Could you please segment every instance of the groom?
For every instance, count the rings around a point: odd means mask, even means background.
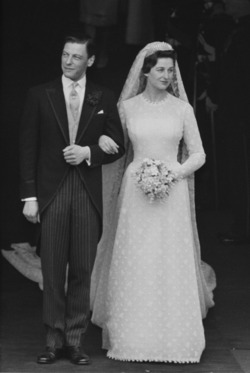
[[[79,33],[66,37],[61,58],[62,77],[52,82],[32,88],[29,92],[22,120],[20,134],[21,184],[21,197],[24,202],[23,214],[32,223],[41,222],[41,258],[44,283],[43,300],[43,318],[46,330],[46,349],[37,359],[37,363],[46,364],[55,362],[61,355],[65,346],[70,362],[80,365],[89,364],[89,358],[82,348],[82,341],[88,325],[89,315],[90,280],[98,242],[102,232],[102,164],[113,162],[124,154],[123,133],[114,97],[109,90],[91,83],[86,77],[86,69],[94,64],[94,42],[86,35]],[[105,154],[98,145],[98,138],[104,134],[110,136],[119,146],[114,154]],[[67,289],[65,294],[66,270],[68,263]]]

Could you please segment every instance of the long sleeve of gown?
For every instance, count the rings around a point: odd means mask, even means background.
[[[178,172],[182,178],[188,177],[190,175],[200,168],[205,162],[206,155],[205,154],[202,143],[197,123],[193,110],[192,106],[188,104],[185,111],[184,116],[184,130],[183,136],[185,144],[187,148],[188,153],[188,157],[184,163],[181,166]]]

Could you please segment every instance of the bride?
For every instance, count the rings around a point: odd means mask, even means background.
[[[198,362],[205,347],[204,330],[202,320],[206,316],[208,309],[214,305],[212,292],[215,287],[215,275],[213,269],[201,260],[199,241],[196,224],[194,198],[194,172],[205,163],[205,156],[192,107],[188,102],[181,78],[175,53],[170,45],[164,42],[154,42],[149,44],[139,52],[132,66],[120,97],[118,105],[125,132],[127,136],[127,156],[111,165],[105,166],[103,174],[104,214],[104,230],[99,246],[92,277],[91,289],[92,321],[103,329],[103,348],[107,350],[107,356],[114,359],[132,361],[152,361],[186,363]],[[176,179],[166,200],[155,200],[151,202],[137,185],[135,175],[145,158],[158,160],[165,163],[172,171]],[[13,251],[2,251],[3,255],[20,271],[29,278],[38,282],[42,289],[40,258],[36,256],[35,249],[24,243],[12,245]],[[106,153],[115,151],[115,144],[107,137],[102,137],[99,144]]]
[[[110,230],[106,234],[107,239],[99,248],[92,279],[92,322],[103,328],[103,348],[108,350],[107,356],[118,360],[137,361],[153,361],[187,363],[198,362],[205,347],[204,329],[201,319],[206,316],[208,308],[214,305],[212,291],[215,286],[215,277],[213,269],[200,260],[200,250],[195,218],[194,205],[193,173],[205,163],[205,156],[193,110],[187,100],[173,49],[166,42],[155,42],[149,44],[140,51],[130,71],[118,104],[121,117],[128,139],[127,167],[122,182],[117,202],[113,203],[113,216],[113,222],[109,221]],[[161,201],[156,199],[151,203],[145,194],[137,187],[135,174],[145,158],[157,160],[168,165],[175,177],[175,181],[166,200]],[[114,152],[113,143],[106,137],[101,137],[99,144],[105,152]]]

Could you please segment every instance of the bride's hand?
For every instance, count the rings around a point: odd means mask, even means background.
[[[113,154],[118,153],[118,149],[119,147],[114,140],[109,137],[110,136],[102,135],[99,139],[98,144],[103,151],[108,154]]]
[[[174,164],[171,168],[172,172],[174,173],[177,180],[178,180],[183,178],[182,169],[182,165],[179,163]]]

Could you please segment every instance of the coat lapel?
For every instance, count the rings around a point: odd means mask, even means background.
[[[80,118],[76,140],[76,144],[78,144],[88,127],[96,111],[98,105],[100,101],[102,95],[102,91],[98,90],[91,83],[87,81],[85,95]]]
[[[57,80],[54,85],[46,89],[46,92],[56,118],[66,143],[69,143],[69,137],[68,122],[66,106],[63,90],[62,84],[61,80]],[[86,87],[85,96],[80,117],[77,135],[76,140],[76,145],[80,141],[85,132],[88,127],[100,101],[103,92],[99,90],[89,82],[87,82]]]
[[[68,123],[66,105],[64,96],[63,91],[62,83],[61,80],[57,80],[54,85],[49,88],[46,89],[47,95],[55,115],[60,128],[66,143],[69,143],[69,136]]]

